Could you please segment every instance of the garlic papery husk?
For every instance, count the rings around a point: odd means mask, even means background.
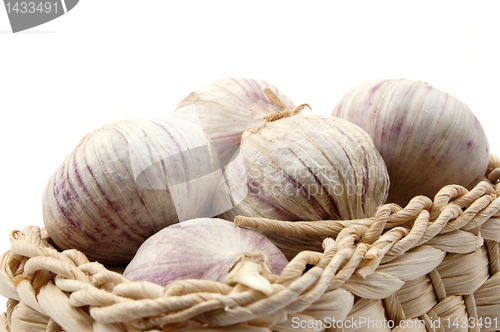
[[[58,168],[48,182],[43,197],[43,220],[52,240],[62,249],[72,248],[80,250],[90,258],[105,264],[120,264],[129,262],[141,244],[149,237],[168,225],[193,218],[212,216],[211,207],[212,199],[221,177],[221,172],[217,154],[207,136],[199,127],[180,119],[163,118],[121,121],[104,127],[86,135]]]
[[[482,126],[466,104],[454,96],[446,93],[426,83],[404,79],[386,79],[366,82],[354,88],[341,98],[332,112],[332,116],[340,117],[357,124],[372,136],[375,144],[386,163],[391,181],[391,187],[388,202],[405,206],[410,199],[418,195],[424,195],[432,198],[445,185],[458,184],[470,189],[483,178],[487,168],[489,157],[489,144]]]
[[[286,108],[295,109],[296,105],[274,86],[262,80],[246,78],[224,78],[207,85],[191,93],[179,103],[173,113],[173,117],[187,120],[202,127],[212,141],[219,155],[221,166],[225,166],[233,156],[239,147],[242,133],[249,128],[259,127],[264,121],[266,116],[282,109],[263,92],[266,88],[271,90],[281,101]]]
[[[224,180],[214,200],[215,210],[220,212],[219,217],[232,221],[238,215],[250,217],[260,217],[290,221],[332,219],[355,219],[368,217],[374,214],[377,206],[385,201],[389,186],[389,180],[385,164],[374,145],[370,136],[358,126],[343,119],[317,114],[298,114],[287,116],[270,121],[258,128],[250,129],[244,133],[238,155],[228,164],[224,176]]]
[[[216,218],[198,218],[169,226],[152,236],[143,243],[132,260],[127,266],[123,274],[127,278],[134,281],[149,281],[165,286],[176,280],[187,279],[203,279],[224,282],[230,285],[241,284],[270,295],[273,291],[269,278],[269,274],[279,275],[288,262],[282,252],[264,236],[252,229],[239,227],[231,222]]]

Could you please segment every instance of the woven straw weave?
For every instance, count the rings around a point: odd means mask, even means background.
[[[75,250],[57,251],[45,230],[32,226],[11,233],[12,249],[1,257],[0,278],[0,293],[8,298],[7,311],[0,317],[0,331],[65,331],[69,332],[106,331],[404,331],[500,331],[500,275],[499,271],[500,211],[500,160],[492,155],[486,179],[470,191],[455,185],[444,187],[433,199],[417,196],[404,208],[392,204],[380,205],[374,217],[360,220],[293,222],[238,217],[234,222],[266,231],[302,235],[320,236],[324,238],[322,251],[302,251],[292,259],[280,276],[270,276],[274,291],[270,297],[241,285],[232,287],[218,282],[198,280],[181,280],[164,287],[147,282],[133,282],[96,262],[91,262],[81,253]]]

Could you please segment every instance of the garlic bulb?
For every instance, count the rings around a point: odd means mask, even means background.
[[[432,198],[444,185],[457,184],[470,189],[484,177],[489,158],[489,146],[487,138],[480,123],[465,103],[455,97],[425,83],[404,79],[387,79],[366,82],[356,87],[343,96],[333,110],[332,115],[346,119],[358,125],[371,135],[375,144],[386,163],[391,181],[391,187],[387,201],[405,206],[413,196],[424,195]]]
[[[62,249],[72,248],[80,250],[91,259],[99,260],[102,264],[121,264],[130,261],[142,242],[161,229],[173,223],[198,217],[211,216],[211,202],[221,175],[217,154],[205,133],[197,126],[179,119],[146,119],[123,121],[106,126],[85,136],[71,153],[58,168],[48,182],[43,197],[43,218],[45,226],[53,241]]]
[[[205,279],[234,284],[240,283],[268,294],[273,293],[268,277],[270,273],[279,275],[288,262],[282,253],[266,237],[251,229],[238,227],[233,223],[225,220],[214,218],[197,218],[166,227],[145,241],[125,269],[123,275],[127,278],[134,281],[149,281],[165,286],[175,280],[186,279]]]
[[[259,126],[264,122],[264,117],[280,109],[276,103],[269,99],[263,90],[268,88],[282,101],[286,108],[295,109],[296,105],[274,86],[262,80],[245,78],[225,78],[207,85],[193,92],[180,102],[173,113],[173,117],[187,120],[202,127],[212,141],[219,155],[221,166],[225,166],[233,156],[239,147],[242,133],[247,129]]]
[[[268,122],[258,128],[250,129],[243,134],[239,154],[226,168],[225,181],[220,187],[214,200],[215,210],[220,212],[219,217],[232,221],[236,215],[295,221],[301,220],[340,219],[355,219],[371,216],[375,213],[376,207],[384,202],[387,196],[389,181],[385,164],[375,147],[370,136],[359,127],[345,120],[325,115],[301,114],[284,114],[280,111],[277,115],[268,117]]]

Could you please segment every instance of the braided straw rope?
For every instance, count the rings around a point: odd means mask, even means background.
[[[486,179],[470,191],[456,185],[445,186],[433,200],[422,196],[416,197],[404,208],[392,204],[380,205],[374,217],[360,220],[291,222],[252,218],[237,217],[235,223],[270,232],[277,231],[293,235],[323,236],[322,251],[302,251],[293,258],[280,275],[270,277],[274,293],[268,296],[239,284],[233,287],[217,282],[202,280],[181,280],[164,287],[148,282],[133,282],[96,262],[90,262],[81,252],[74,250],[59,251],[53,247],[46,231],[34,226],[10,233],[11,249],[0,258],[0,293],[8,298],[7,311],[0,317],[0,331],[24,332],[51,331],[83,332],[154,331],[426,331],[500,331],[500,282],[499,263],[500,217],[500,160],[492,155]]]

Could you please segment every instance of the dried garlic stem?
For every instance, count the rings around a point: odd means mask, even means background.
[[[271,89],[267,88],[263,91],[268,97],[271,101],[278,105],[282,109],[272,113],[264,117],[266,122],[271,122],[286,117],[296,114],[302,110],[306,107],[311,108],[308,104],[303,104],[299,105],[296,109],[292,111],[286,107],[286,106],[274,93]]]

